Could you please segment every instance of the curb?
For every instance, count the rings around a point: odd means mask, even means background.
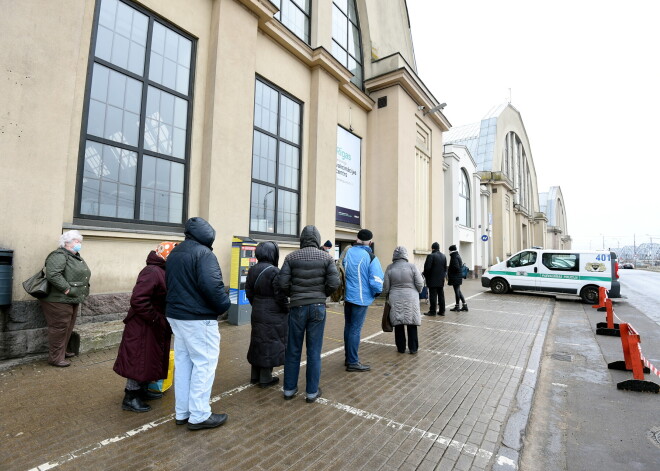
[[[519,469],[520,453],[523,446],[523,440],[531,409],[538,379],[543,347],[551,318],[554,312],[555,301],[547,308],[534,341],[524,376],[516,394],[515,402],[512,407],[513,411],[505,425],[502,443],[497,453],[495,462],[492,467],[492,471],[510,471]]]

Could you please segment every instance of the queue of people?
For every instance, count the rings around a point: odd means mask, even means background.
[[[149,390],[147,384],[167,376],[171,337],[174,333],[174,362],[175,423],[191,430],[214,428],[226,423],[229,415],[211,411],[210,398],[220,351],[220,335],[217,318],[229,309],[230,303],[218,261],[212,250],[216,232],[204,218],[192,217],[184,225],[185,240],[181,243],[163,242],[150,252],[133,290],[122,339],[113,370],[126,379],[122,409],[134,412],[146,412],[152,409],[146,402],[162,397],[162,393]],[[258,263],[249,270],[246,280],[246,295],[252,307],[250,344],[247,353],[251,382],[265,388],[277,384],[280,378],[273,376],[273,368],[284,365],[283,397],[288,401],[297,395],[302,348],[305,341],[307,358],[305,400],[311,404],[320,397],[321,355],[326,317],[326,299],[340,287],[341,279],[332,253],[334,249],[331,240],[322,245],[319,230],[310,224],[301,231],[300,249],[288,254],[279,270],[279,246],[271,241],[258,243],[255,253]],[[454,289],[457,304],[451,311],[467,311],[467,305],[460,289],[462,282],[462,261],[454,245],[450,246],[450,264],[434,242],[424,265],[423,275],[409,259],[407,248],[395,247],[391,263],[384,273],[379,260],[373,252],[373,233],[365,228],[358,232],[356,242],[340,256],[345,285],[344,320],[345,367],[347,372],[368,372],[371,366],[361,362],[358,353],[362,329],[368,308],[381,293],[385,295],[398,353],[416,354],[419,348],[418,327],[422,324],[419,297],[426,281],[430,291],[430,311],[424,315],[444,315],[445,306],[443,290],[445,278]],[[83,238],[79,231],[68,231],[60,237],[60,246],[46,258],[45,273],[52,288],[41,304],[48,325],[49,363],[57,367],[70,366],[69,358],[75,354],[66,349],[81,304],[89,294],[90,271],[80,254]]]

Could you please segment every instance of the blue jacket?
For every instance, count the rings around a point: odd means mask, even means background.
[[[356,245],[348,250],[343,261],[345,273],[345,300],[350,303],[362,306],[367,306],[371,305],[375,297],[382,292],[384,275],[379,259],[374,256],[372,260],[372,251],[370,247],[361,245]]]
[[[208,222],[201,218],[195,217],[188,220],[185,225],[185,241],[177,245],[168,256],[166,264],[166,274],[167,294],[166,317],[182,320],[214,320],[229,309],[231,303],[223,282],[221,270],[216,257],[211,250],[215,237],[215,231]]]

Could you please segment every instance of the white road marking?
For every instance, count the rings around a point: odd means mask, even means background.
[[[439,351],[427,349],[419,349],[419,351],[423,351],[432,353],[453,358],[466,360],[476,362],[509,368],[518,370],[522,370],[523,368],[519,366],[504,363],[485,360],[464,356],[451,354]],[[365,343],[391,347],[396,347],[396,344],[391,344],[367,340],[363,340],[364,344]],[[535,373],[536,371],[532,369],[527,369],[525,370],[531,373]]]
[[[561,383],[553,383],[555,382],[551,383],[552,385],[563,388],[567,388],[568,386],[568,385]]]
[[[511,330],[502,329],[489,327],[483,327],[485,326],[467,324],[448,321],[428,319],[425,319],[425,321],[436,323],[439,323],[453,325],[483,329],[508,333],[514,333],[526,335],[536,335],[536,332],[527,332]]]

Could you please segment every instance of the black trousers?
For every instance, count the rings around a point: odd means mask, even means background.
[[[273,379],[272,375],[273,367],[257,367],[251,364],[251,382],[254,383],[264,383],[264,384],[269,382]]]
[[[466,305],[465,299],[461,291],[461,286],[459,285],[453,285],[453,287],[455,295],[456,302],[456,306],[458,306],[460,302],[461,302]]]
[[[406,349],[406,334],[404,328],[407,328],[408,338],[408,342],[407,342],[409,351],[412,353],[416,352],[418,349],[418,333],[416,325],[394,325],[395,341],[396,345],[399,352],[404,353]]]
[[[434,313],[438,310],[435,306],[439,307],[439,312],[444,314],[445,310],[445,299],[443,286],[438,287],[429,287],[429,297],[430,307],[429,312]]]

